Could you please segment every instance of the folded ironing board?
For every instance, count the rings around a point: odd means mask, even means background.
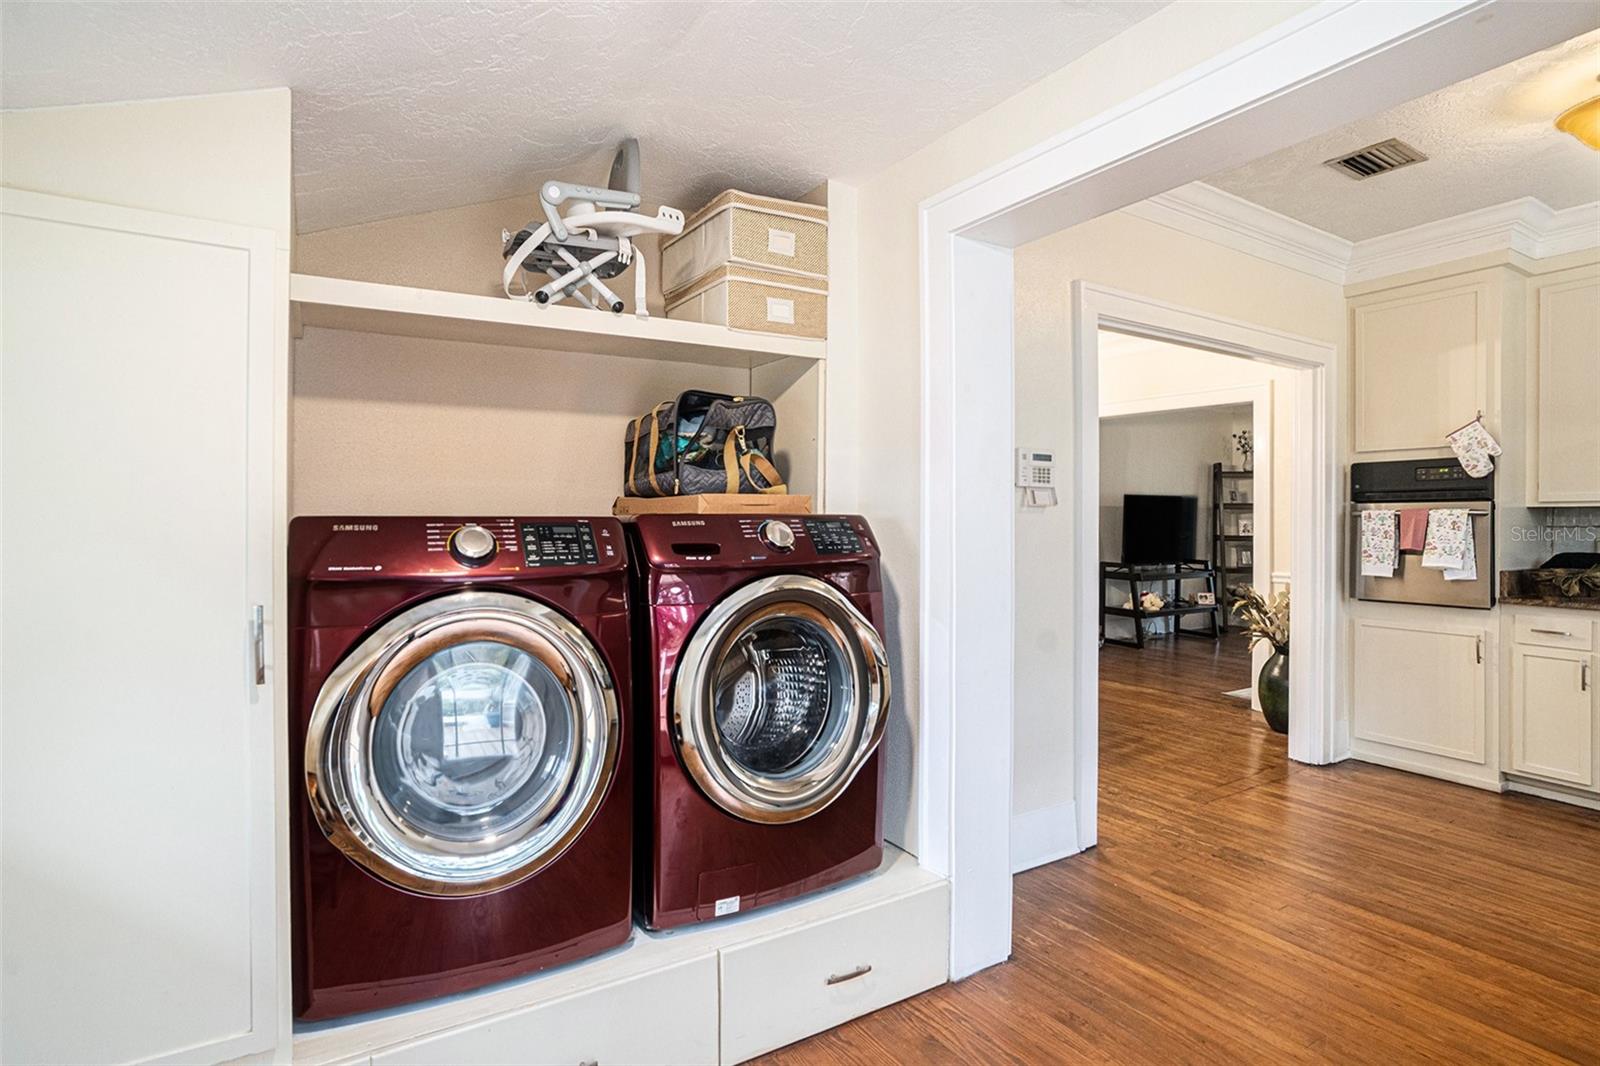
[[[624,304],[603,282],[625,271],[635,258],[633,238],[649,233],[676,235],[682,231],[685,216],[675,208],[661,207],[655,216],[640,213],[638,142],[631,137],[623,142],[612,165],[610,188],[598,188],[557,181],[543,182],[539,198],[546,220],[538,225],[531,222],[516,234],[504,233],[503,291],[509,298],[532,300],[543,305],[570,297],[594,309],[604,308],[620,314]],[[646,266],[641,255],[635,271],[635,314],[646,318]],[[534,288],[525,283],[520,291],[512,291],[519,272],[548,276],[549,281]]]

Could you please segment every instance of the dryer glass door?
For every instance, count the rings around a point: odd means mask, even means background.
[[[528,599],[497,593],[466,592],[443,597],[406,612],[368,637],[337,669],[320,694],[307,740],[307,788],[322,829],[347,855],[393,885],[432,895],[474,895],[514,884],[554,861],[588,824],[617,768],[618,718],[613,685],[597,648],[567,619]]]
[[[807,576],[781,575],[745,585],[708,612],[692,636],[679,665],[674,690],[674,716],[680,753],[687,769],[708,796],[726,810],[747,820],[770,823],[798,821],[824,808],[849,785],[881,740],[889,695],[889,676],[883,644],[869,622],[835,587]]]

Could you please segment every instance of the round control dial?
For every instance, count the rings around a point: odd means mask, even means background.
[[[473,524],[466,524],[456,530],[452,535],[449,542],[449,549],[452,556],[464,566],[475,567],[485,565],[494,558],[498,549],[497,541],[492,533],[481,525]]]
[[[787,523],[774,520],[767,520],[760,525],[757,532],[760,539],[766,546],[775,551],[785,553],[792,551],[795,544],[795,535],[792,529]]]

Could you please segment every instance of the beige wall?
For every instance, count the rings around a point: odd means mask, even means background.
[[[1015,252],[1016,328],[1016,430],[1019,442],[1060,447],[1072,439],[1070,285],[1078,279],[1344,347],[1344,296],[1342,287],[1118,211],[1022,247]],[[1073,544],[1070,508],[1062,507],[1018,517],[1016,545],[1017,603],[1014,809],[1018,814],[1063,805],[1074,799],[1071,703],[1058,695],[1072,690],[1070,615],[1060,606],[1097,590],[1076,590],[1069,568],[1049,562],[1072,557]],[[1104,361],[1102,400],[1153,396],[1256,383],[1273,374],[1245,360],[1178,349],[1143,356],[1143,365]],[[1275,461],[1273,543],[1274,569],[1288,570],[1288,463]],[[1292,402],[1292,384],[1274,382],[1286,410]],[[1293,439],[1282,441],[1280,456],[1287,461]],[[1274,433],[1275,451],[1286,433]]]
[[[872,441],[872,460],[860,463],[858,486],[861,509],[872,522],[884,551],[891,652],[897,672],[895,706],[887,741],[886,836],[914,851],[917,847],[915,758],[920,664],[917,648],[920,497],[920,382],[918,204],[928,198],[1134,96],[1301,12],[1308,4],[1207,3],[1170,5],[1098,48],[862,183],[859,188],[861,305],[859,391],[871,401],[863,405],[859,421],[863,441]]]
[[[39,192],[274,230],[281,248],[287,248],[291,231],[290,94],[287,88],[148,101],[0,112],[0,184]]]

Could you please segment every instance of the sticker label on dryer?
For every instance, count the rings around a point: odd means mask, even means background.
[[[714,916],[719,917],[738,912],[740,908],[741,896],[734,896],[716,900],[714,906]]]

